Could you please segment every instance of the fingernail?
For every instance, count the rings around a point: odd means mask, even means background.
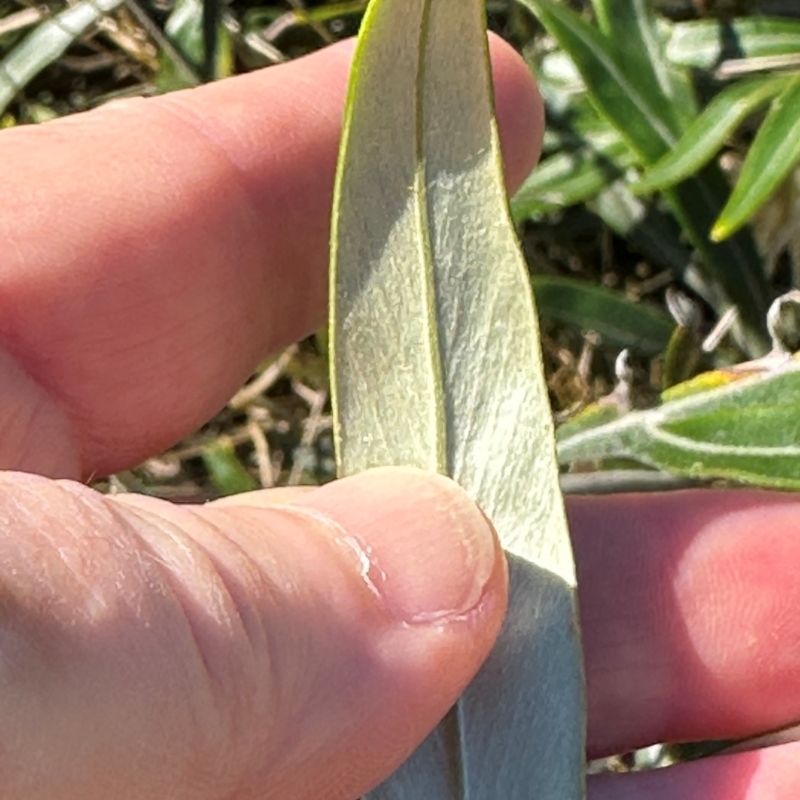
[[[443,477],[401,467],[374,470],[330,484],[297,503],[321,513],[335,524],[340,546],[349,549],[361,566],[361,574],[397,619],[412,624],[426,623],[466,614],[478,605],[501,554],[493,528],[480,510],[455,483]]]

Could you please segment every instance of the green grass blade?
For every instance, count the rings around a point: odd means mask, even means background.
[[[537,306],[542,317],[561,321],[566,324],[576,326],[585,331],[593,331],[601,335],[605,343],[621,348],[630,347],[639,352],[655,355],[663,351],[669,341],[674,324],[668,315],[656,308],[629,300],[617,292],[576,279],[535,275],[532,280]]]
[[[609,39],[575,13],[553,0],[517,0],[535,14],[573,60],[585,83],[588,95],[597,109],[623,136],[645,165],[655,163],[678,143],[669,120],[664,114],[665,98],[647,91],[623,68],[620,52],[626,43]],[[728,304],[735,304],[740,311],[742,345],[753,355],[763,352],[767,343],[764,334],[764,321],[768,303],[768,291],[760,260],[750,237],[745,233],[722,248],[710,242],[709,233],[728,197],[728,187],[718,169],[708,167],[701,175],[668,191],[664,196],[691,243],[702,254],[704,278],[716,287],[716,292],[722,299],[718,312],[723,313]]]
[[[673,63],[686,67],[700,69],[710,69],[727,59],[756,58],[797,54],[800,50],[800,21],[786,18],[753,16],[727,20],[705,19],[674,24],[666,52],[668,57]]]
[[[800,490],[800,371],[796,364],[781,372],[768,373],[667,403],[650,411],[632,413],[614,422],[578,432],[559,442],[559,460],[564,464],[613,458],[633,458],[643,464],[676,474],[696,478],[723,478],[771,488]]]
[[[585,712],[583,706],[582,667],[574,598],[574,567],[557,479],[552,428],[527,271],[509,217],[492,106],[483,4],[480,0],[372,0],[362,26],[348,99],[333,216],[331,349],[335,444],[341,476],[379,465],[406,464],[449,473],[479,502],[496,526],[511,562],[511,600],[506,628],[490,658],[448,718],[397,773],[371,794],[372,800],[397,797],[438,798],[512,797],[522,785],[531,795],[561,800],[578,800],[583,793]]]
[[[536,15],[574,61],[584,81],[589,96],[597,109],[619,132],[639,155],[642,163],[648,165],[656,162],[678,143],[663,112],[664,98],[643,90],[622,66],[620,51],[626,43],[609,39],[575,13],[553,0],[517,0]],[[710,242],[709,234],[728,196],[728,187],[718,169],[708,167],[701,175],[668,191],[664,196],[691,243],[702,254],[704,278],[716,287],[716,292],[722,299],[718,312],[723,313],[727,304],[735,304],[740,312],[742,343],[750,354],[758,354],[765,349],[764,321],[768,303],[768,291],[760,260],[749,234],[744,234],[721,247]]]
[[[663,113],[663,97],[654,95],[637,83],[636,76],[629,74],[621,61],[614,43],[577,14],[554,0],[517,0],[535,15],[573,60],[585,82],[587,90],[596,107],[616,128],[646,163],[655,162],[678,141],[678,133],[672,129],[672,123]]]
[[[774,101],[771,109],[750,147],[732,195],[723,210],[712,231],[712,237],[717,241],[725,239],[747,223],[780,186],[800,160],[800,73],[796,73],[780,95]]]
[[[612,41],[624,43],[617,51],[620,62],[642,92],[661,98],[660,108],[664,119],[668,121],[673,132],[678,135],[684,132],[697,112],[697,101],[689,74],[684,70],[678,68],[666,58],[665,38],[652,7],[652,0],[591,0],[596,16],[605,35]]]
[[[559,152],[543,160],[532,172],[514,197],[511,206],[514,219],[520,220],[539,214],[551,212],[586,201],[596,195],[636,163],[636,158],[626,143],[617,135],[613,133],[603,142],[597,142],[594,147],[588,145],[570,152]]]
[[[217,20],[217,32],[214,38],[212,60],[207,55],[207,39],[210,35],[205,14],[215,3],[205,3],[201,0],[177,0],[164,26],[164,32],[171,51],[163,48],[160,58],[160,68],[155,78],[155,85],[160,92],[168,92],[197,85],[200,81],[228,77],[233,71],[233,49],[230,35],[223,24]],[[217,16],[217,11],[212,11],[212,22]]]
[[[259,488],[258,484],[241,463],[232,445],[225,442],[216,442],[202,449],[201,456],[212,483],[217,491],[223,496],[227,496],[255,490]]]
[[[22,89],[42,70],[60,58],[73,43],[104,16],[122,4],[122,0],[96,0],[92,2],[79,2],[39,25],[20,42],[0,63],[0,115],[4,112],[17,93]]]
[[[759,108],[771,100],[785,88],[790,79],[786,76],[770,76],[747,79],[729,86],[718,94],[695,120],[673,150],[646,171],[642,179],[631,187],[637,194],[645,194],[671,186],[692,176],[711,160],[741,123]]]

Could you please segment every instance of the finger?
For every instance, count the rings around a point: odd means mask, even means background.
[[[0,218],[4,257],[0,270],[0,343],[13,359],[0,360],[0,431],[13,426],[17,437],[0,448],[0,468],[19,468],[64,477],[112,472],[160,451],[199,426],[223,405],[265,354],[313,330],[324,318],[332,185],[352,46],[345,43],[292,63],[164,97],[120,103],[41,126],[2,132],[0,154],[7,183],[38,187],[36,191],[19,193]],[[518,185],[536,158],[541,135],[541,106],[528,69],[511,48],[494,38],[492,52],[501,132],[511,185]],[[61,433],[54,441],[40,433],[40,428]]]
[[[800,742],[787,745],[736,755],[710,758],[665,769],[619,775],[592,776],[589,780],[588,800],[708,800],[713,797],[728,800],[794,800],[800,780]]]
[[[580,604],[587,671],[590,755],[597,756],[664,741],[741,738],[785,726],[800,719],[800,582],[800,505],[791,495],[760,492],[692,492],[572,500],[569,511],[578,570]]]
[[[235,798],[353,800],[389,774],[442,718],[485,659],[501,626],[506,600],[505,564],[499,544],[482,514],[450,480],[407,470],[382,470],[332,484],[282,507],[240,506],[178,507],[140,496],[103,497],[81,485],[14,473],[0,476],[0,585],[4,594],[0,622],[0,765],[4,800],[84,800],[96,798],[231,800]]]

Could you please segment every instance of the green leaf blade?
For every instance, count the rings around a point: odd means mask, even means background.
[[[374,800],[405,797],[465,798],[517,794],[522,786],[531,797],[576,800],[582,796],[585,718],[581,656],[574,594],[575,572],[557,479],[552,430],[527,273],[509,217],[492,107],[482,3],[477,0],[373,0],[362,28],[349,99],[336,193],[332,258],[332,379],[337,457],[342,475],[383,464],[406,464],[450,474],[490,516],[511,559],[511,602],[506,625],[492,655],[451,714],[398,772],[369,796]]]
[[[774,102],[770,111],[750,147],[734,190],[712,231],[712,238],[719,241],[733,234],[749,221],[780,186],[800,160],[800,73],[795,73],[791,80]]]
[[[771,77],[741,81],[726,88],[716,96],[696,119],[672,151],[646,171],[642,179],[631,187],[638,194],[646,194],[669,187],[693,175],[710,161],[744,120],[760,107],[771,100],[787,86],[787,76]]]
[[[686,71],[677,67],[666,57],[666,41],[659,27],[651,0],[591,0],[596,15],[606,36],[614,41],[625,43],[616,50],[621,63],[627,73],[645,95],[661,98],[660,112],[674,134],[679,135],[686,129],[697,112],[697,102],[690,78]]]
[[[123,0],[95,0],[91,2],[79,2],[39,25],[24,38],[0,63],[0,113],[4,112],[18,91],[25,87],[38,73],[57,60],[94,24],[121,5]]]
[[[748,59],[797,54],[800,50],[800,22],[789,18],[749,16],[730,20],[707,19],[678,23],[673,26],[667,49],[667,56],[674,64],[697,69],[710,69],[726,59]]]
[[[629,300],[620,293],[576,279],[536,275],[532,279],[537,304],[541,316],[579,327],[584,331],[593,331],[601,335],[605,343],[620,347],[629,347],[643,353],[654,355],[663,351],[670,339],[674,325],[670,317],[656,308]]]
[[[653,410],[629,414],[617,421],[587,430],[578,430],[575,435],[562,439],[559,445],[559,460],[564,464],[580,461],[599,461],[611,458],[633,458],[646,465],[676,474],[695,478],[728,479],[770,488],[800,489],[800,368],[794,363],[783,370],[737,381],[722,387],[669,402]]]
[[[624,173],[624,170],[634,165],[635,157],[626,143],[614,134],[594,149],[582,148],[572,152],[559,152],[543,160],[532,172],[512,200],[512,214],[517,221],[537,214],[552,212],[590,199]]]
[[[635,82],[635,77],[628,74],[620,60],[613,43],[574,12],[553,0],[517,0],[537,17],[574,61],[586,85],[588,93],[597,108],[616,128],[646,163],[654,162],[676,143],[678,136],[659,107],[659,97],[648,96]]]

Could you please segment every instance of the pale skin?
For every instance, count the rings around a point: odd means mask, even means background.
[[[350,800],[385,778],[439,720],[486,657],[501,623],[506,603],[506,568],[493,533],[476,508],[448,481],[407,471],[378,472],[300,494],[262,492],[202,507],[178,507],[145,498],[99,496],[79,481],[139,463],[192,431],[224,404],[263,356],[312,331],[325,315],[327,230],[332,182],[351,47],[346,44],[294,63],[169,97],[122,104],[54,123],[0,133],[6,205],[0,224],[0,490],[0,784],[4,800],[164,800]],[[571,501],[568,507],[579,575],[589,701],[588,756],[595,757],[661,741],[749,736],[800,720],[800,518],[794,498],[776,493],[691,493]],[[800,745],[794,743],[651,773],[590,779],[589,800],[782,800],[797,796]],[[494,75],[509,184],[517,187],[538,156],[543,111],[528,71],[511,49],[493,40]],[[364,581],[356,548],[370,551],[386,580]],[[475,545],[470,559],[457,544],[467,536]],[[435,623],[416,620],[422,612],[440,611]]]

